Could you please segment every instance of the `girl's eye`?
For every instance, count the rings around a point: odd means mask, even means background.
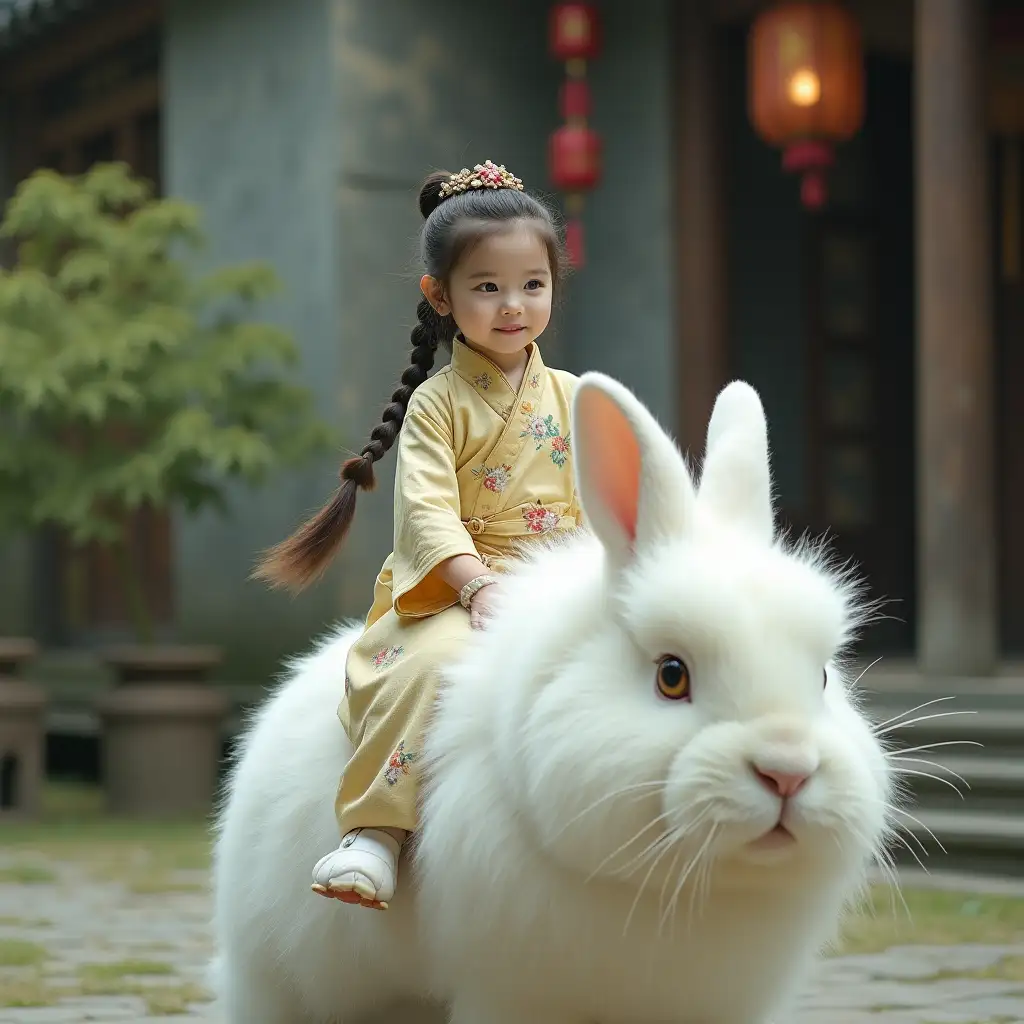
[[[527,290],[537,290],[543,288],[543,282],[535,279],[527,282],[526,286]]]
[[[690,675],[687,666],[680,658],[666,655],[662,657],[657,664],[656,682],[659,693],[664,697],[671,700],[688,700],[690,696]]]
[[[494,292],[498,291],[497,285],[493,282],[484,282],[478,286],[476,290],[486,291],[490,292]]]

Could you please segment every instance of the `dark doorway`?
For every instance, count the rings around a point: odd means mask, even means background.
[[[13,755],[9,754],[0,759],[0,810],[10,810],[16,808],[19,798],[19,766],[18,759]]]
[[[854,560],[868,580],[871,596],[889,601],[883,612],[892,617],[871,627],[862,644],[863,653],[911,653],[914,647],[915,567],[913,115],[910,62],[873,56],[868,63],[867,117],[862,137],[865,186],[859,203],[848,207],[834,206],[808,218],[807,271],[808,322],[808,448],[811,515],[815,528],[831,532],[837,553]]]

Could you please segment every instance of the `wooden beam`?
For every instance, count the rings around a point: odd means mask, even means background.
[[[17,54],[0,68],[0,88],[4,91],[19,91],[32,88],[80,64],[107,47],[129,40],[160,24],[163,18],[163,0],[133,0],[102,11],[87,19],[76,18],[73,24]]]
[[[160,80],[158,75],[151,75],[130,84],[104,98],[45,125],[40,132],[40,149],[44,153],[59,149],[107,130],[118,130],[120,123],[159,108],[160,104]]]

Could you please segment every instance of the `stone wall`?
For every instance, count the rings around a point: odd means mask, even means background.
[[[274,263],[288,287],[274,314],[297,333],[304,352],[303,373],[323,413],[341,426],[345,447],[360,448],[405,365],[417,294],[417,189],[425,171],[491,159],[505,163],[533,187],[547,190],[546,137],[558,122],[557,92],[563,69],[547,55],[547,3],[536,0],[488,9],[486,20],[467,16],[463,5],[450,3],[451,12],[407,0],[313,2],[288,6],[268,0],[176,0],[167,28],[167,191],[202,203],[212,235],[211,263],[259,257]],[[592,67],[597,126],[606,139],[606,180],[588,205],[589,265],[571,281],[544,349],[548,360],[577,371],[600,368],[632,384],[669,424],[674,414],[668,384],[672,342],[667,93],[666,2],[606,5],[606,52]],[[178,522],[177,589],[182,634],[229,645],[229,677],[262,679],[283,654],[299,650],[336,615],[363,616],[376,572],[391,543],[392,459],[381,462],[378,492],[363,497],[348,548],[323,583],[295,601],[245,581],[256,550],[280,538],[334,487],[336,460],[290,474],[259,494],[236,493],[231,518]]]

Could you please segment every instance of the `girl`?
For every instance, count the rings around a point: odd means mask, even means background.
[[[518,542],[580,525],[573,484],[569,422],[574,376],[544,366],[536,341],[548,325],[562,259],[558,234],[547,208],[524,192],[521,180],[490,161],[459,173],[430,175],[421,190],[423,276],[410,365],[362,454],[342,465],[341,486],[329,504],[266,557],[257,573],[271,582],[301,588],[322,572],[345,536],[352,519],[357,490],[374,486],[373,464],[399,439],[394,508],[394,550],[379,573],[364,633],[349,653],[338,715],[355,749],[340,782],[335,806],[342,842],[313,867],[315,893],[384,910],[394,894],[401,846],[415,825],[420,746],[444,664],[455,656],[470,628],[481,628],[492,608],[499,577]],[[426,379],[441,344],[452,348],[451,364]]]

